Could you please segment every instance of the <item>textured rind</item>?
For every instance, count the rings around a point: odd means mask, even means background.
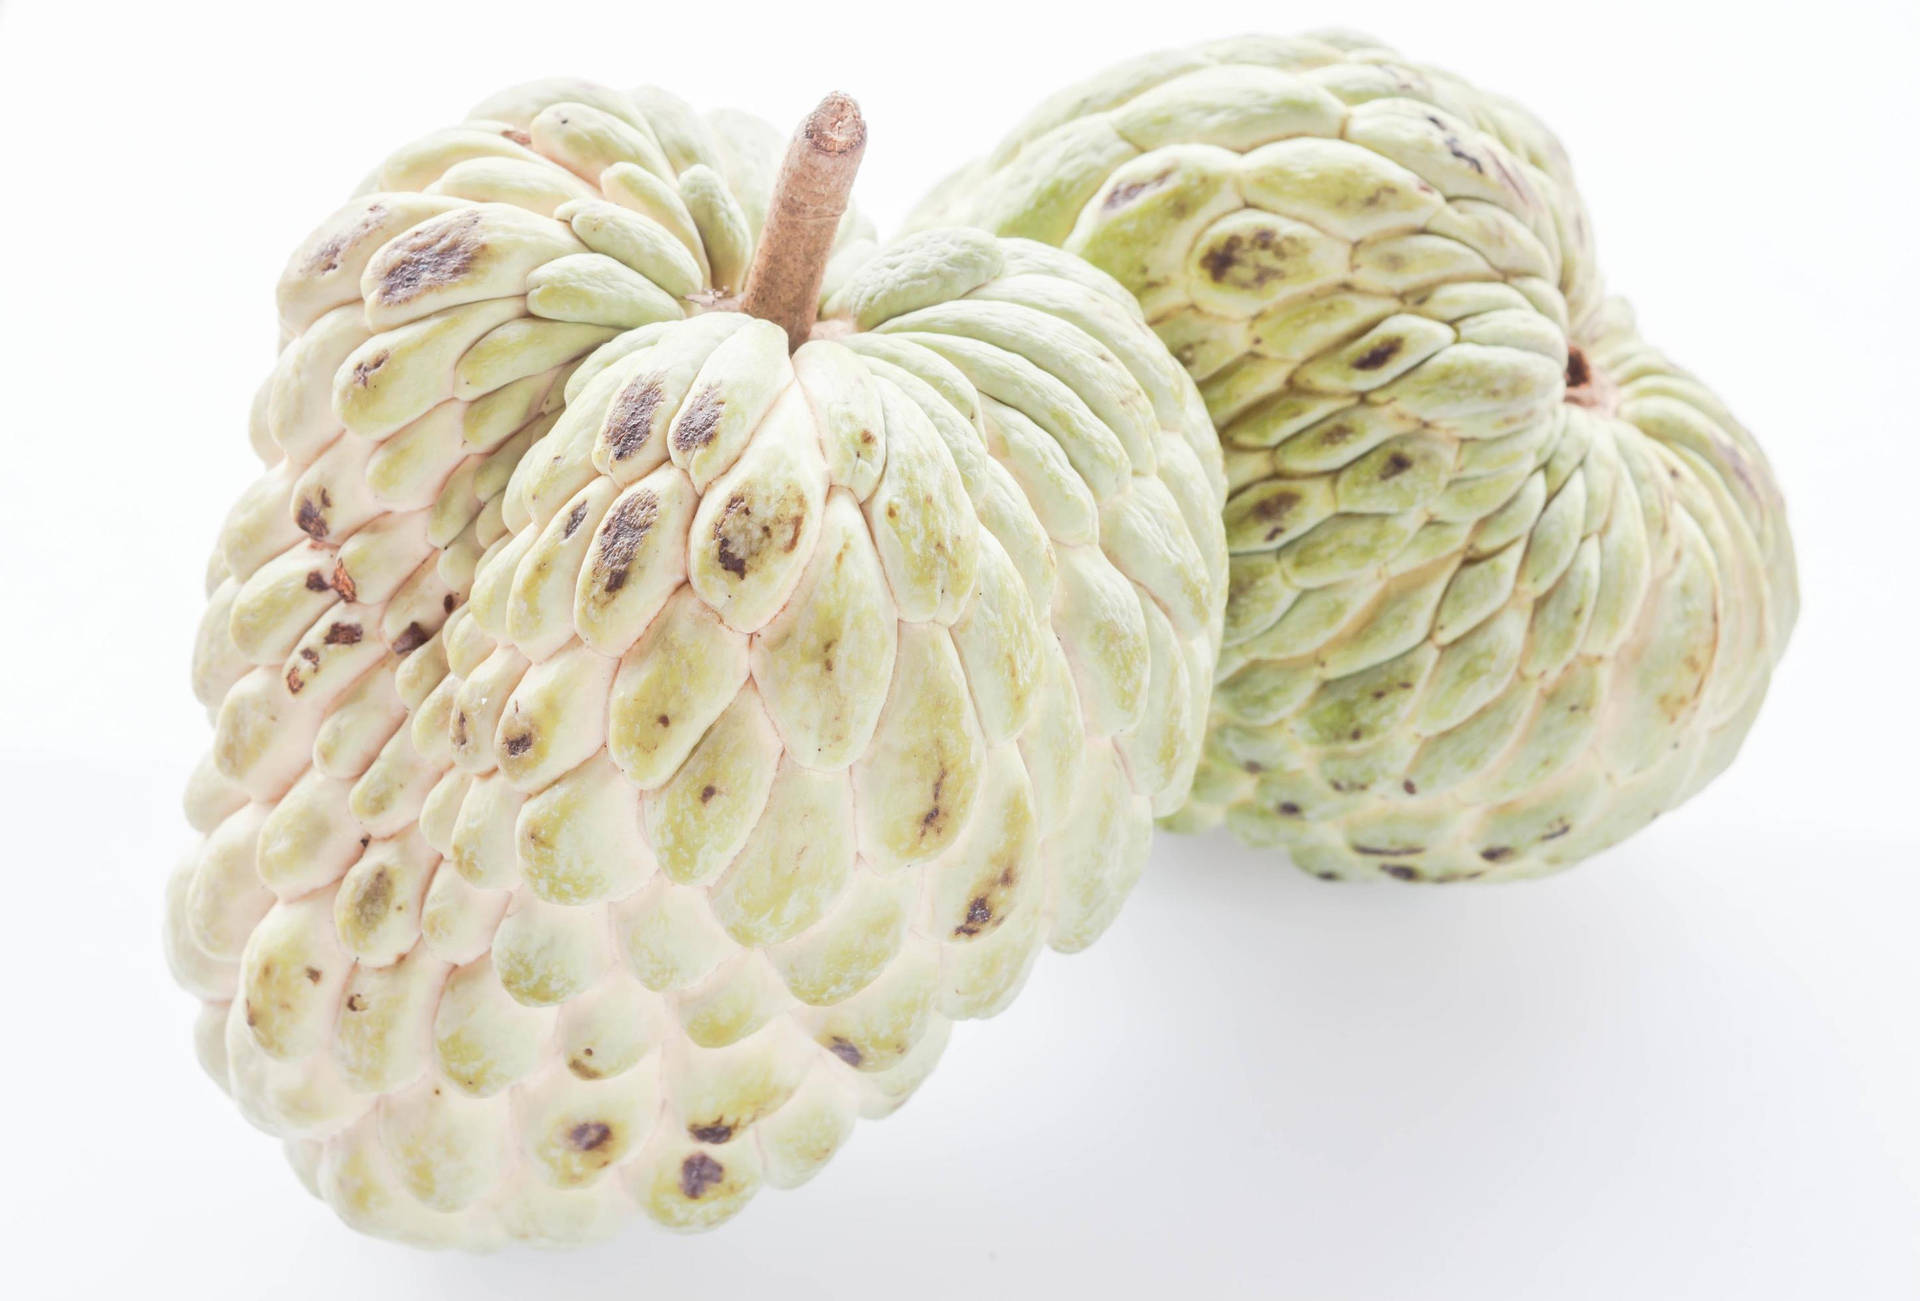
[[[1177,828],[1226,825],[1250,844],[1283,847],[1300,867],[1327,878],[1501,879],[1550,873],[1616,842],[1691,795],[1729,763],[1755,717],[1798,610],[1794,559],[1779,492],[1761,449],[1706,388],[1641,342],[1627,307],[1603,295],[1587,218],[1559,142],[1526,111],[1356,35],[1328,33],[1295,38],[1243,38],[1137,59],[1049,99],[991,155],[938,187],[909,225],[965,223],[1054,243],[1107,270],[1137,295],[1153,326],[1201,385],[1226,455],[1231,592],[1206,756]]]
[[[250,442],[268,468],[230,512],[208,570],[209,603],[194,650],[193,686],[214,724],[214,745],[187,790],[188,821],[206,837],[175,872],[168,896],[167,951],[179,982],[207,1003],[197,1041],[204,1064],[256,1123],[285,1136],[304,1177],[351,1221],[394,1236],[462,1241],[396,1207],[370,1180],[377,1162],[342,1136],[384,1087],[368,1038],[398,1039],[446,964],[414,942],[423,924],[483,951],[492,924],[478,901],[453,895],[418,826],[441,766],[419,753],[410,716],[447,672],[440,626],[467,595],[479,556],[506,534],[500,499],[518,459],[562,411],[567,379],[595,347],[649,321],[678,319],[738,290],[764,210],[771,165],[743,114],[704,119],[661,91],[622,93],[580,82],[546,81],[497,95],[463,123],[396,151],[290,258],[278,290],[281,355],[253,406]],[[349,933],[388,978],[381,1014],[324,1048],[324,1024],[281,1025],[278,1040],[246,1026],[244,986],[270,998],[371,1002],[339,945]],[[529,1211],[498,1234],[560,1241],[582,1231]],[[323,934],[342,887],[372,887],[393,909],[341,909],[333,941]],[[872,246],[867,223],[850,213],[836,248],[855,255]],[[290,952],[314,958],[285,968]]]
[[[749,163],[696,152],[702,123],[656,95],[550,82],[496,96],[469,126],[404,151],[296,256],[280,298],[289,340],[254,438],[271,467],[224,533],[195,672],[218,735],[187,796],[191,821],[207,835],[169,888],[168,949],[178,980],[203,1000],[201,1058],[253,1122],[284,1138],[301,1177],[356,1228],[421,1244],[567,1243],[604,1236],[638,1209],[671,1228],[705,1228],[734,1214],[760,1186],[804,1182],[866,1116],[899,1106],[936,1062],[953,1019],[993,1014],[1015,994],[1039,947],[1082,948],[1108,924],[1143,863],[1153,817],[1179,805],[1198,760],[1225,599],[1224,472],[1198,393],[1116,284],[1053,249],[964,231],[923,236],[875,257],[858,224],[845,227],[822,338],[790,357],[779,328],[719,309],[713,267],[746,265],[766,196]],[[721,133],[736,153],[771,161],[770,136],[733,117]],[[394,191],[447,179],[512,211]],[[433,463],[383,477],[385,449],[418,442]]]

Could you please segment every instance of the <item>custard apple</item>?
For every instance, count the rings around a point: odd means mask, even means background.
[[[762,1186],[799,1184],[835,1152],[856,1118],[892,1110],[936,1063],[951,1019],[992,1014],[1014,995],[1042,942],[1070,951],[1098,936],[1142,868],[1153,818],[1179,806],[1198,761],[1225,600],[1224,472],[1199,394],[1116,283],[1055,248],[966,230],[927,232],[878,251],[845,221],[824,318],[791,355],[785,327],[736,310],[773,192],[774,137],[738,118],[699,119],[661,94],[546,82],[488,101],[468,124],[401,153],[294,257],[280,295],[289,338],[256,420],[255,443],[273,463],[224,530],[195,672],[217,732],[188,799],[204,841],[173,878],[167,932],[175,974],[203,1002],[201,1056],[251,1121],[280,1136],[308,1185],[356,1228],[425,1244],[568,1243],[605,1235],[636,1209],[679,1229],[718,1224]]]
[[[1283,847],[1300,867],[1327,878],[1500,879],[1548,873],[1612,844],[1686,798],[1728,765],[1752,722],[1797,613],[1794,559],[1779,491],[1761,450],[1709,390],[1643,342],[1625,303],[1603,295],[1586,214],[1559,142],[1525,110],[1355,35],[1325,34],[1293,39],[1243,38],[1134,60],[1049,99],[988,158],[961,171],[929,197],[913,224],[961,221],[1067,248],[1117,277],[1200,385],[1225,450],[1232,588],[1205,758],[1179,827],[1226,825],[1251,845]]]

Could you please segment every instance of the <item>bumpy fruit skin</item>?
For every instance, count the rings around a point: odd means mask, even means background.
[[[1047,102],[989,158],[962,171],[927,199],[916,223],[964,221],[1072,250],[1121,280],[1202,388],[1226,455],[1232,588],[1206,757],[1178,827],[1226,825],[1251,844],[1284,847],[1300,867],[1327,878],[1500,879],[1549,873],[1616,842],[1688,797],[1729,763],[1755,716],[1797,612],[1794,561],[1779,492],[1760,448],[1708,390],[1641,341],[1626,305],[1602,295],[1586,216],[1559,143],[1524,110],[1354,35],[1242,39],[1128,62]]]
[[[726,309],[747,265],[776,145],[731,177],[738,149],[662,98],[563,85],[510,93],[478,111],[487,120],[405,153],[295,258],[281,296],[291,335],[255,437],[274,465],[225,531],[196,676],[218,726],[188,803],[205,840],[172,881],[167,940],[177,976],[204,1001],[202,1058],[252,1121],[282,1137],[307,1183],[356,1228],[417,1243],[467,1246],[594,1239],[639,1210],[676,1229],[718,1224],[763,1185],[797,1185],[832,1155],[856,1119],[897,1107],[938,1060],[950,1021],[1004,1007],[1042,944],[1081,948],[1109,922],[1143,863],[1153,817],[1180,804],[1197,763],[1225,599],[1224,476],[1200,396],[1117,284],[1053,249],[965,230],[921,236],[872,256],[852,225],[820,337],[790,356],[782,330]],[[505,210],[419,194],[475,185]]]
[[[281,969],[248,958],[268,944],[261,932],[323,923],[339,880],[351,872],[387,895],[390,914],[368,906],[353,924],[379,928],[390,946],[411,929],[441,935],[485,921],[429,887],[435,858],[416,828],[423,799],[440,773],[414,747],[406,717],[447,671],[439,628],[468,592],[479,557],[505,534],[500,498],[520,457],[558,418],[567,379],[596,346],[642,324],[686,317],[741,288],[783,143],[774,128],[738,113],[701,116],[656,89],[622,94],[582,82],[550,81],[514,88],[479,106],[468,121],[399,150],[291,256],[278,290],[282,351],[253,408],[252,444],[268,468],[230,512],[208,570],[209,602],[194,651],[193,686],[215,723],[214,744],[187,791],[188,820],[206,837],[174,874],[168,891],[167,948],[177,979],[206,1002],[197,1037],[203,1063],[258,1125],[289,1136],[327,1130],[358,1095],[411,1069],[405,1060],[357,1060],[313,1048],[333,1032],[317,1022],[270,1039],[276,980],[302,980],[346,1007],[370,1002],[344,961]],[[317,1144],[292,1142],[296,1163],[351,1219],[377,1220],[378,1209],[352,1167],[320,1163]],[[857,259],[871,239],[856,217],[842,226],[841,251]],[[390,1037],[406,1033],[392,1008],[354,1023]],[[256,1026],[248,1028],[241,983],[253,982]]]

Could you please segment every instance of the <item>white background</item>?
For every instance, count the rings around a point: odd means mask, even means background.
[[[1920,473],[1915,24],[1905,3],[1524,3],[844,3],[319,0],[295,5],[8,0],[0,10],[0,774],[5,856],[0,872],[0,1290],[19,1297],[640,1297],[1243,1296],[1355,1299],[1887,1298],[1920,1296],[1920,875],[1920,667]],[[242,433],[250,394],[272,359],[271,287],[285,253],[387,149],[448,121],[496,86],[553,71],[664,84],[704,107],[732,103],[789,123],[833,86],[860,96],[873,128],[859,199],[886,229],[949,166],[992,143],[1040,94],[1128,54],[1238,30],[1352,24],[1530,103],[1561,131],[1582,173],[1614,286],[1637,300],[1648,335],[1716,385],[1765,441],[1788,493],[1806,593],[1801,626],[1746,754],[1710,792],[1602,860],[1548,883],[1495,889],[1325,886],[1223,839],[1160,839],[1151,871],[1113,933],[1084,957],[1043,960],[1021,1002],[995,1022],[963,1027],[923,1093],[798,1193],[767,1193],[726,1230],[687,1240],[644,1228],[585,1254],[425,1255],[353,1237],[298,1187],[271,1141],[247,1129],[191,1060],[189,1001],[167,981],[157,942],[161,881],[187,839],[176,795],[206,732],[186,682],[203,556],[229,500],[254,472]]]

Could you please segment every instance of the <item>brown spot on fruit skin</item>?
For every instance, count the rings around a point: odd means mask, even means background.
[[[384,351],[355,364],[351,374],[351,382],[355,387],[366,388],[370,383],[372,376],[384,366],[390,358],[390,354]]]
[[[416,622],[410,622],[392,644],[392,649],[396,655],[404,655],[419,647],[428,639],[428,633]]]
[[[476,236],[482,213],[474,208],[447,219],[432,221],[415,228],[388,246],[397,256],[389,262],[373,295],[382,304],[403,304],[430,290],[456,282],[471,269],[485,244]]]
[[[744,579],[757,557],[776,546],[783,552],[790,553],[796,549],[805,525],[808,507],[803,493],[794,485],[785,485],[770,498],[760,501],[760,510],[743,494],[737,493],[730,498],[713,524],[714,555],[721,568],[738,579]]]
[[[1510,847],[1500,846],[1485,848],[1480,853],[1480,857],[1487,862],[1494,863],[1503,861],[1511,857],[1514,851]]]
[[[658,500],[651,491],[642,491],[623,497],[600,527],[597,554],[593,562],[597,581],[602,591],[611,594],[621,590],[628,578],[633,560],[641,543],[652,529],[659,512]]]
[[[674,449],[684,454],[697,450],[712,441],[725,404],[716,387],[709,386],[693,397],[681,412],[674,426],[673,439]]]
[[[1272,525],[1265,535],[1265,541],[1273,541],[1287,531],[1289,518],[1302,501],[1300,493],[1288,490],[1276,493],[1259,501],[1252,511],[1254,518]]]
[[[584,1049],[581,1055],[569,1058],[568,1070],[578,1078],[586,1080],[595,1080],[603,1078],[603,1074],[596,1065],[586,1060],[592,1053],[592,1049]]]
[[[1591,370],[1583,351],[1578,346],[1569,346],[1568,359],[1565,372],[1565,383],[1569,390],[1578,389],[1587,385],[1591,379]]]
[[[1276,244],[1275,232],[1269,229],[1259,229],[1250,236],[1233,233],[1209,250],[1201,259],[1203,268],[1210,279],[1219,284],[1231,282],[1242,289],[1258,289],[1281,274],[1281,269],[1265,261],[1247,259],[1247,253],[1272,253]]]
[[[575,1124],[568,1133],[567,1140],[569,1145],[578,1151],[586,1152],[594,1151],[606,1145],[612,1138],[613,1132],[610,1126],[603,1122],[594,1121]]]
[[[286,684],[290,694],[299,694],[303,689],[305,685],[304,679],[301,675],[298,666],[288,668],[285,677]]]
[[[993,883],[986,891],[970,900],[963,922],[954,929],[953,934],[956,938],[971,937],[996,927],[1004,918],[995,911],[995,898],[1014,888],[1019,880],[1019,865],[1016,858],[1008,854],[1000,860],[1001,868]]]
[[[1353,369],[1365,371],[1376,370],[1387,364],[1402,348],[1404,340],[1397,338],[1390,338],[1372,346],[1352,363]]]
[[[1299,504],[1300,498],[1296,492],[1282,492],[1265,498],[1258,503],[1253,512],[1258,519],[1269,520],[1284,519]]]
[[[521,732],[507,738],[505,742],[505,751],[509,756],[517,757],[525,753],[533,746],[533,736],[527,732]]]
[[[1402,864],[1388,864],[1381,867],[1382,872],[1389,876],[1399,880],[1410,882],[1420,880],[1420,874],[1415,868]]]
[[[1480,159],[1460,148],[1457,141],[1450,137],[1447,143],[1451,154],[1456,158],[1468,163],[1475,171],[1484,174],[1485,168]]]
[[[353,919],[362,930],[372,930],[383,918],[389,904],[393,898],[393,883],[390,873],[384,866],[377,869],[354,899],[352,906]]]
[[[331,498],[323,487],[320,491],[318,505],[313,499],[303,497],[297,507],[295,520],[297,527],[316,540],[323,540],[328,536],[329,526],[323,514],[323,509],[331,506]]]
[[[934,780],[931,795],[931,806],[921,819],[923,833],[935,829],[939,823],[943,812],[940,803],[945,781],[948,773],[944,765]]]
[[[679,1180],[680,1192],[689,1199],[698,1200],[708,1189],[722,1181],[725,1175],[724,1167],[716,1160],[703,1152],[691,1154],[683,1160]]]
[[[1383,465],[1379,476],[1381,480],[1389,480],[1397,477],[1413,467],[1413,460],[1403,452],[1395,451],[1390,454]]]
[[[330,591],[330,583],[324,574],[317,572],[311,572],[305,576],[304,585],[306,590],[314,592]]]
[[[306,275],[322,275],[336,270],[340,265],[343,254],[383,220],[387,211],[384,205],[373,203],[351,228],[331,237],[314,250],[300,270]]]
[[[989,900],[984,896],[978,896],[970,901],[964,922],[953,930],[956,937],[977,935],[994,918]]]
[[[647,377],[629,383],[616,397],[609,411],[605,435],[612,460],[617,463],[636,453],[645,443],[654,418],[663,399],[663,390],[659,377]]]
[[[1437,117],[1428,114],[1427,120],[1442,131],[1445,144],[1453,157],[1467,163],[1476,173],[1485,174],[1485,166],[1479,158],[1463,149],[1457,136]]]
[[[835,1037],[828,1045],[829,1050],[837,1057],[850,1066],[858,1067],[863,1059],[863,1054],[857,1045],[842,1037]]]
[[[1403,781],[1402,786],[1406,794],[1413,795],[1418,793],[1418,788],[1415,782],[1410,779]]]
[[[745,576],[746,564],[744,559],[735,554],[728,538],[717,524],[716,529],[716,556],[722,568],[740,578]],[[738,509],[750,514],[752,510],[737,498],[723,512],[721,524],[724,524],[725,518]]]
[[[700,799],[703,804],[710,802],[717,792],[716,787],[710,783],[702,787],[700,794]]]
[[[1395,847],[1384,847],[1353,845],[1353,850],[1356,854],[1375,857],[1391,857],[1416,855],[1424,852],[1424,847],[1415,845]]]
[[[350,645],[357,644],[362,640],[363,632],[359,623],[331,623],[322,639],[326,645]]]
[[[331,577],[331,585],[341,596],[344,600],[351,602],[357,598],[357,585],[347,570],[343,562],[336,562]]]
[[[717,1121],[706,1125],[690,1125],[688,1131],[691,1137],[703,1143],[723,1144],[731,1140],[735,1130],[729,1122]]]
[[[310,966],[306,966],[303,973],[309,982],[315,984],[320,983],[323,974],[320,969]]]
[[[366,1005],[364,997],[360,994],[356,993],[349,996],[345,1001],[345,1006],[348,1011],[357,1013],[365,1010]]]
[[[1284,816],[1293,817],[1299,816],[1302,812],[1301,805],[1291,801],[1284,801],[1276,806],[1276,811]]]
[[[786,484],[774,498],[761,503],[758,513],[744,493],[734,493],[714,523],[714,560],[734,578],[745,578],[756,557],[776,544],[783,551],[792,551],[801,544],[801,533],[806,523],[806,500],[796,486]]]
[[[1121,184],[1110,191],[1102,205],[1103,210],[1110,212],[1127,205],[1142,195],[1163,187],[1173,175],[1170,168],[1151,178]]]
[[[1341,417],[1316,429],[1316,438],[1321,445],[1328,448],[1336,448],[1352,439],[1356,432],[1356,427],[1350,419]]]
[[[563,539],[572,537],[579,528],[585,517],[588,505],[584,500],[575,505],[569,513],[563,528]]]

